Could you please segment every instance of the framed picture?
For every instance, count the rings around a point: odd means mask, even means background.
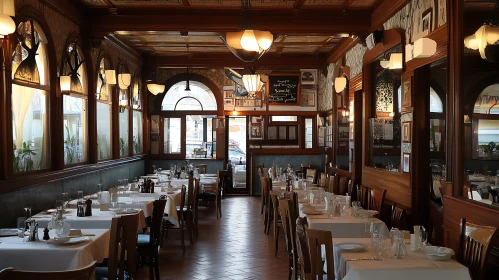
[[[402,97],[401,104],[402,108],[407,108],[412,106],[411,99],[411,79],[410,79],[403,81],[402,90]]]
[[[432,10],[431,8],[422,13],[421,25],[421,29],[420,32],[424,32],[426,34],[432,32]]]
[[[294,140],[298,139],[296,137],[297,126],[289,126],[288,130],[289,130],[288,132],[289,136],[289,140]]]
[[[224,98],[234,98],[235,94],[234,91],[230,90],[224,90]]]
[[[301,92],[301,106],[304,107],[315,107],[315,99],[317,90],[316,89],[316,85],[302,85]]]
[[[233,98],[225,98],[224,101],[224,107],[233,107],[235,105],[234,100]]]
[[[405,122],[404,124],[403,122],[402,137],[402,142],[406,142],[407,143],[411,142],[411,123],[409,122]]]
[[[410,172],[410,154],[403,154],[403,172]]]
[[[254,138],[260,138],[261,136],[261,127],[259,126],[251,126],[251,137]]]
[[[301,84],[304,85],[313,85],[317,84],[317,70],[315,69],[305,69],[301,70]]]
[[[287,138],[287,127],[285,126],[279,126],[279,139],[282,140],[286,140]]]
[[[277,126],[268,126],[268,139],[272,140],[277,139]]]

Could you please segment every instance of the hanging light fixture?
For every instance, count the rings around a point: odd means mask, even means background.
[[[185,91],[191,91],[190,86],[189,68],[187,66],[187,71],[186,69],[187,75],[186,86]]]
[[[346,87],[347,83],[347,81],[346,77],[342,76],[340,77],[336,77],[335,80],[334,84],[335,90],[338,93],[342,92]]]
[[[390,62],[389,69],[393,70],[398,69],[402,69],[403,67],[403,54],[401,53],[391,53],[393,54],[390,54],[389,64]]]
[[[115,70],[105,70],[106,83],[109,85],[116,85],[116,77]]]
[[[123,73],[125,74],[119,74],[118,77],[118,82],[120,89],[125,90],[130,86],[131,82],[131,74],[127,73]]]
[[[250,0],[241,0],[241,13],[245,19],[243,23],[240,27],[241,31],[231,32],[227,32],[225,37],[220,37],[235,56],[246,62],[252,62],[259,58],[268,50],[269,50],[273,42],[274,38],[273,34],[269,31],[255,30],[251,28],[250,18],[251,8]]]
[[[160,93],[164,92],[165,89],[165,85],[161,85],[153,83],[148,83],[147,86],[148,90],[154,95],[156,95]]]
[[[0,5],[0,38],[2,38],[7,35],[14,33],[16,29],[16,25],[14,21],[11,17],[15,17],[15,7],[14,0],[2,0],[2,2]]]
[[[69,92],[70,90],[71,81],[71,77],[69,76],[60,76],[60,86],[61,92]]]
[[[245,74],[247,75],[243,75],[242,80],[243,78],[243,83],[246,89],[249,94],[254,96],[257,92],[261,91],[263,84],[261,81],[260,75],[258,74]]]
[[[490,57],[489,58],[486,56],[497,53],[497,48],[499,48],[497,44],[499,41],[499,19],[497,15],[499,14],[499,0],[496,0],[495,7],[491,12],[491,14],[481,27],[473,34],[464,38],[464,44],[466,48],[474,50],[478,50],[482,59],[488,59],[496,62],[494,58]]]

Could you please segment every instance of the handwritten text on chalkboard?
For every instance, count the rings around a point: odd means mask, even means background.
[[[299,76],[269,76],[269,95],[268,100],[270,104],[298,104],[299,84]]]

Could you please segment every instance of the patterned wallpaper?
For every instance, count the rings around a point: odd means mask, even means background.
[[[326,111],[332,109],[333,88],[334,74],[335,69],[336,65],[335,63],[328,64],[327,73],[325,77],[321,71],[319,75],[318,86],[318,106],[317,111]]]
[[[46,21],[49,28],[49,30],[43,30],[47,33],[50,32],[56,51],[57,64],[56,66],[58,70],[60,68],[64,46],[68,37],[71,33],[75,32],[79,33],[80,29],[77,25],[65,17],[61,15],[57,12],[50,8],[45,5],[42,10],[40,7],[40,1],[36,0],[15,0],[16,11],[27,5],[30,5],[39,10],[43,12]]]
[[[346,65],[350,67],[350,77],[354,77],[358,75],[358,74],[362,72],[363,62],[363,58],[364,54],[367,49],[367,48],[360,44],[358,44],[355,46],[346,53]]]
[[[223,86],[235,84],[230,80],[223,74],[222,70],[216,69],[189,69],[189,73],[195,73],[204,76],[208,78],[212,81],[219,87],[222,92],[223,90]],[[186,72],[186,68],[169,69],[161,68],[157,74],[158,82],[165,83],[169,79],[174,76]]]

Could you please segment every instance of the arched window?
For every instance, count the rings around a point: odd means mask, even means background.
[[[111,69],[108,61],[103,56],[100,60],[97,75],[96,99],[97,101],[97,138],[98,160],[103,160],[112,158],[112,120],[111,115],[112,101],[110,88],[107,82],[106,71]]]
[[[182,81],[172,86],[165,95],[162,104],[162,111],[217,111],[217,104],[216,99],[212,91],[202,83],[194,81],[190,81],[190,91],[185,91],[186,86],[186,82]]]
[[[142,153],[142,143],[143,139],[142,137],[143,125],[141,95],[140,79],[140,75],[136,74],[134,80],[132,92],[132,100],[131,100],[133,112],[133,153],[138,154]]]
[[[499,114],[499,84],[493,84],[483,90],[475,102],[473,113],[473,122],[478,122],[477,141],[478,158],[487,159],[494,159],[493,148],[490,148],[490,143],[499,143],[499,117],[489,116],[485,118],[479,115],[494,115]]]
[[[50,90],[49,83],[49,61],[47,51],[47,39],[39,24],[32,20],[18,24],[16,33],[17,43],[14,48],[12,63],[12,116],[13,138],[13,172],[23,172],[50,168],[50,151],[48,127],[48,99]]]
[[[129,156],[130,153],[129,148],[129,130],[130,126],[129,122],[130,118],[130,91],[131,85],[125,89],[121,89],[118,85],[119,95],[119,104],[120,108],[119,121],[119,144],[120,156],[123,157]],[[120,82],[119,80],[120,74],[126,74],[130,73],[128,69],[124,63],[121,63],[118,68],[118,81],[117,86]]]
[[[73,41],[67,44],[64,50],[62,61],[63,60],[62,75],[70,76],[70,88],[69,92],[65,92],[63,99],[63,116],[64,138],[64,161],[66,165],[71,165],[87,161],[88,140],[88,129],[87,122],[88,118],[87,109],[87,97],[88,93],[87,88],[87,78],[85,66],[85,60],[81,49],[77,43]]]
[[[443,113],[443,104],[439,96],[431,86],[430,89],[430,112],[435,113]],[[397,93],[398,95],[398,104],[399,112],[401,112],[402,93],[401,89],[403,88],[400,86]]]
[[[476,101],[474,107],[473,113],[482,114],[499,114],[499,107],[498,103],[499,99],[499,84],[496,84],[489,86],[482,91]]]

